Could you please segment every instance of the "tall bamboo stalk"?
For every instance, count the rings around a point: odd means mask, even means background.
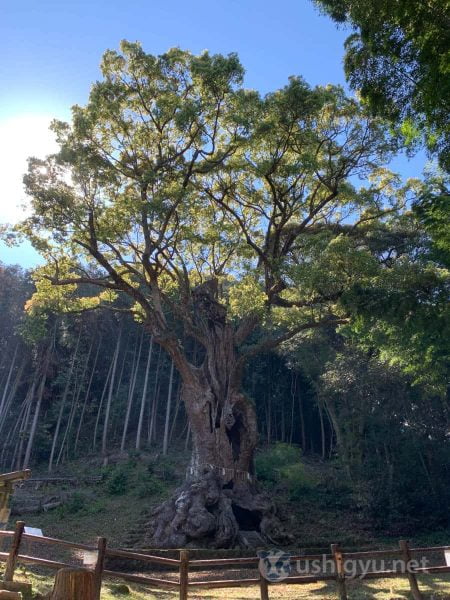
[[[82,409],[80,416],[75,439],[74,448],[74,454],[76,455],[81,431],[88,400],[90,393],[97,363],[101,345],[102,339],[100,338],[98,345],[91,372],[87,388],[85,394]]]
[[[57,422],[52,442],[52,446],[49,460],[48,469],[49,474],[52,471],[57,442],[60,429],[65,406],[66,402],[69,392],[72,379],[72,375],[74,370],[75,362],[77,356],[79,344],[81,336],[81,327],[80,329],[75,349],[73,353],[72,357],[65,387],[61,401],[61,404]]]
[[[107,400],[105,416],[103,428],[102,443],[102,454],[104,458],[107,453],[107,442],[109,422],[112,401],[113,395],[116,372],[117,367],[121,341],[122,333],[122,326],[121,326],[118,337],[114,356],[108,395]]]
[[[126,440],[134,395],[140,363],[143,341],[143,329],[140,337],[139,348],[137,354],[134,358],[128,396],[127,408],[126,413],[122,435],[121,444],[121,449],[122,453],[125,450]]]
[[[167,455],[168,450],[169,432],[170,415],[171,411],[172,391],[173,386],[174,364],[171,360],[171,366],[169,378],[168,394],[167,399],[166,413],[165,422],[163,442],[163,455]]]
[[[136,442],[135,446],[139,451],[141,444],[141,437],[144,415],[145,406],[145,402],[147,394],[148,383],[150,368],[152,354],[153,344],[153,335],[150,339],[149,351],[148,354],[145,375],[144,384],[141,398],[141,402],[139,418],[137,431],[136,438]]]

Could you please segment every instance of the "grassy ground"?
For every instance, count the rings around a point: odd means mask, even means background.
[[[49,496],[64,492],[66,497],[64,504],[56,509],[32,515],[15,515],[12,520],[23,519],[27,525],[41,528],[47,536],[83,543],[93,544],[98,536],[107,536],[109,547],[142,546],[140,538],[152,506],[164,499],[183,478],[187,457],[181,454],[166,460],[147,454],[125,458],[118,463],[104,469],[96,462],[87,460],[65,465],[56,475],[80,477],[102,475],[101,483],[63,490],[56,488],[45,488],[41,493]],[[324,491],[323,479],[334,475],[318,471],[323,467],[312,464],[306,466],[312,471],[311,478],[317,477],[319,485],[304,493],[297,501],[289,500],[276,489],[277,501],[281,514],[297,541],[295,548],[322,551],[328,549],[331,542],[338,542],[346,549],[386,548],[397,547],[399,535],[389,536],[388,532],[377,532],[337,494]],[[392,600],[410,598],[407,579],[349,582],[349,600]],[[334,584],[323,584],[287,586],[282,584],[270,588],[270,600],[292,600],[305,599],[329,600],[337,598]],[[135,585],[129,585],[129,594],[120,594],[115,582],[105,582],[101,599],[126,598],[133,600],[175,600],[178,593],[145,589]],[[190,593],[189,600],[250,600],[259,598],[259,588],[239,589],[225,589]],[[430,575],[422,577],[420,584],[427,600],[450,599],[450,576],[440,577]],[[26,571],[20,566],[17,579],[31,582],[36,591],[43,594],[52,588],[53,576],[36,569]],[[410,537],[413,545],[427,546],[449,544],[450,531],[439,530]],[[79,557],[69,556],[52,547],[40,548],[46,552],[35,551],[34,547],[25,549],[25,553],[68,562],[81,564]],[[224,574],[212,578],[227,578]]]
[[[374,580],[365,582],[357,581],[348,584],[349,600],[397,600],[411,598],[407,579],[394,579]],[[302,599],[335,600],[337,596],[334,584],[319,584],[289,586],[281,584],[270,587],[270,600],[298,600]],[[129,594],[118,593],[120,589],[116,583],[108,582],[103,585],[101,600],[113,600],[119,598],[133,600],[174,600],[178,598],[177,592],[152,590],[134,585],[127,586]],[[224,589],[198,592],[192,591],[189,595],[189,600],[256,600],[260,598],[258,587],[248,588]],[[450,576],[437,576],[429,575],[419,578],[419,584],[425,598],[432,600],[450,599]],[[31,582],[34,590],[42,594],[51,590],[52,581],[50,577],[34,573],[29,570],[19,569],[16,579]]]
[[[75,488],[68,486],[47,486],[41,490],[18,490],[17,494],[30,494],[34,497],[39,495],[49,497],[63,493],[67,498],[63,505],[55,509],[35,514],[14,514],[10,521],[23,520],[28,526],[41,528],[45,535],[71,541],[92,544],[99,535],[107,537],[109,546],[115,547],[127,545],[131,533],[142,527],[151,508],[163,500],[183,477],[186,459],[180,457],[166,459],[156,458],[149,455],[143,455],[139,461],[132,457],[105,468],[100,466],[97,462],[79,461],[66,464],[63,468],[54,472],[52,476],[78,477],[102,476],[102,482]],[[48,475],[37,470],[32,473],[36,477]]]
[[[144,453],[125,458],[120,462],[104,469],[97,460],[85,460],[65,464],[54,475],[82,477],[96,475],[104,477],[102,483],[86,486],[79,489],[69,488],[63,490],[67,495],[67,500],[62,507],[37,514],[14,515],[12,521],[22,519],[30,526],[41,528],[45,535],[78,542],[93,543],[98,535],[107,537],[109,545],[114,547],[128,545],[143,546],[139,533],[144,528],[151,508],[160,502],[183,480],[188,457],[182,451],[168,458]],[[295,549],[311,549],[322,551],[329,548],[330,543],[339,542],[343,548],[384,548],[397,545],[399,539],[403,534],[386,531],[374,531],[373,525],[362,512],[355,509],[355,503],[342,492],[338,493],[325,483],[329,480],[339,480],[339,474],[334,467],[307,460],[305,466],[315,484],[302,492],[297,500],[289,499],[285,491],[277,489],[270,490],[271,496],[276,496],[279,512],[287,529],[295,536]],[[414,543],[422,545],[439,545],[449,543],[450,531],[441,530],[406,536]],[[41,492],[48,496],[60,493],[62,489],[49,487]],[[47,475],[36,470],[34,476]]]

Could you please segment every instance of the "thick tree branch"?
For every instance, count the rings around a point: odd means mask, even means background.
[[[251,357],[274,348],[278,346],[285,341],[290,339],[303,331],[320,327],[329,326],[336,326],[341,324],[345,324],[349,322],[349,318],[336,319],[338,318],[326,318],[321,320],[304,323],[276,337],[266,339],[250,347],[242,352],[239,361],[246,362]]]

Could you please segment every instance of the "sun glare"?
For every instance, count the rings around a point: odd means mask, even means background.
[[[44,115],[23,114],[6,119],[0,119],[0,138],[2,142],[0,149],[0,164],[2,168],[2,185],[0,189],[0,223],[14,223],[23,218],[26,214],[23,207],[26,203],[26,195],[23,188],[22,178],[27,169],[27,158],[31,156],[42,157],[57,150],[57,146],[54,135],[49,129],[51,117]]]

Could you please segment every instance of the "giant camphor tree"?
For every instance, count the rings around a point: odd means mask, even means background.
[[[285,87],[264,97],[242,88],[243,69],[235,55],[193,55],[175,48],[160,56],[147,55],[138,44],[122,42],[121,52],[107,51],[102,62],[103,79],[94,84],[86,107],[74,107],[72,124],[54,123],[61,152],[44,160],[32,159],[25,181],[34,212],[21,228],[48,260],[36,273],[37,291],[29,307],[36,310],[42,305],[64,310],[113,306],[117,294],[130,300],[120,308],[132,312],[170,356],[182,380],[182,394],[192,433],[192,459],[184,486],[155,512],[148,527],[148,541],[159,546],[182,546],[189,543],[222,547],[235,544],[244,529],[257,529],[265,538],[275,539],[281,530],[272,501],[258,490],[252,460],[258,439],[254,403],[240,389],[248,358],[319,326],[336,327],[352,318],[342,301],[356,283],[367,282],[407,253],[408,239],[414,232],[408,216],[399,214],[409,191],[382,167],[394,146],[381,122],[368,117],[356,102],[345,97],[341,89],[330,86],[311,89],[299,78],[292,78]],[[81,295],[78,290],[85,286],[100,293]]]

